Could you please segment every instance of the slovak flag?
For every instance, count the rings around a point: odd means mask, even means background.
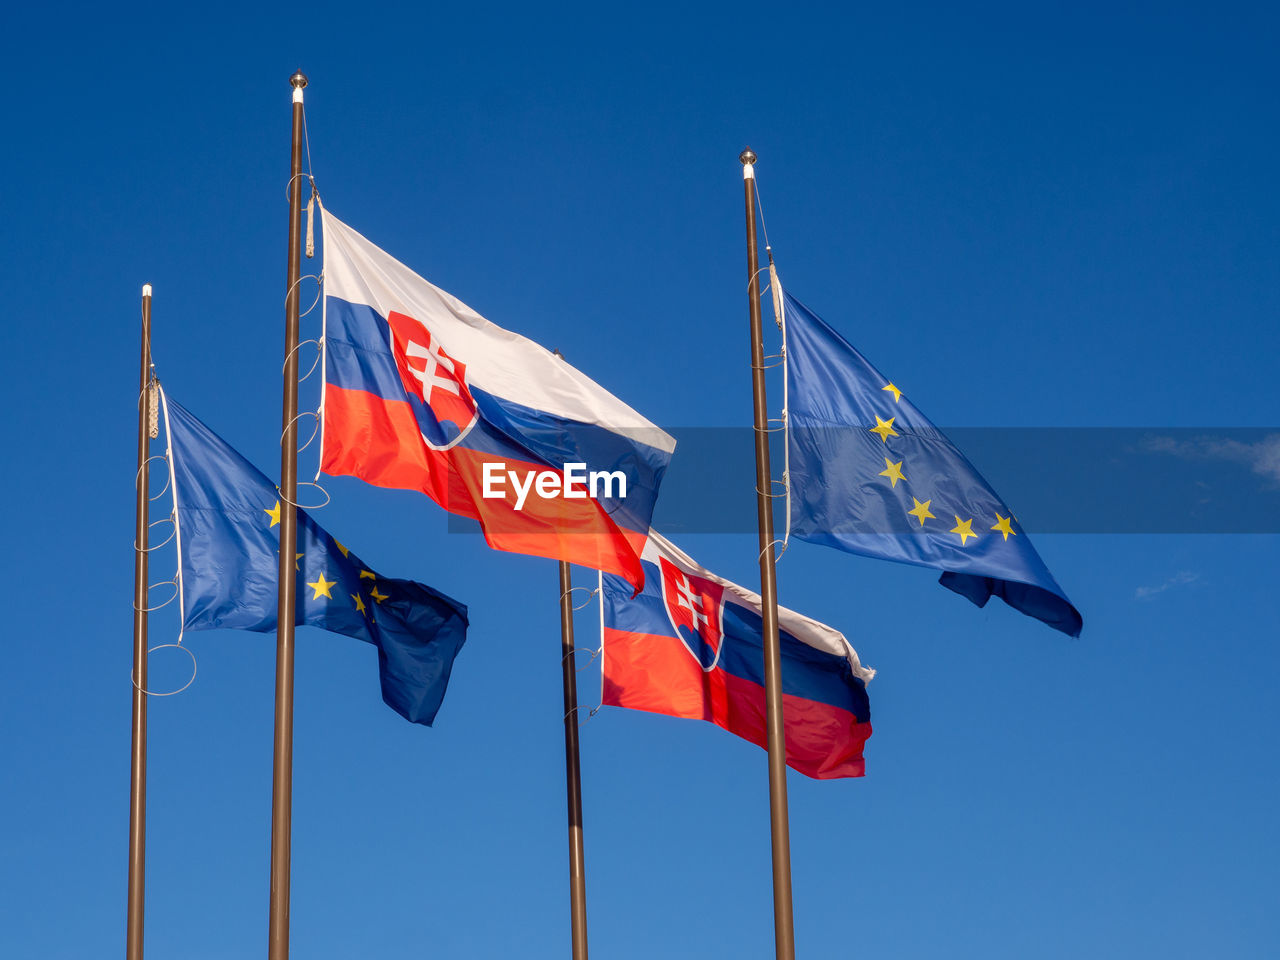
[[[762,747],[766,746],[762,605],[759,595],[711,573],[654,530],[650,532],[641,557],[646,573],[644,590],[635,597],[626,582],[616,576],[601,576],[603,703],[684,718],[706,720]],[[787,765],[817,780],[864,775],[863,745],[872,732],[866,685],[875,672],[863,666],[854,650],[840,631],[781,606],[779,610]]]
[[[351,475],[378,486],[422,491],[449,512],[477,520],[493,548],[569,561],[624,577],[638,591],[644,578],[639,559],[663,474],[675,447],[674,439],[583,374],[536,343],[493,324],[453,296],[429,283],[322,208],[325,306],[325,357],[321,469],[328,474]]]

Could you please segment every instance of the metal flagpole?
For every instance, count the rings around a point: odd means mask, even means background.
[[[759,534],[767,733],[776,957],[780,960],[793,960],[795,955],[784,729],[772,504],[772,485],[760,299],[754,185],[755,154],[748,148],[741,153],[745,189],[756,472],[758,526]]]
[[[289,79],[293,88],[292,115],[291,177],[289,183],[289,216],[285,352],[281,452],[278,612],[274,734],[268,960],[287,960],[289,953],[289,921],[295,611],[296,599],[295,559],[297,532],[297,389],[298,371],[300,244],[300,190],[303,125],[303,91],[309,80],[300,70]]]
[[[145,850],[147,727],[148,587],[149,471],[150,402],[152,395],[151,349],[150,351],[152,285],[146,283],[142,289],[141,314],[141,370],[140,377],[136,495],[134,632],[132,686],[132,724],[126,950],[126,960],[142,960],[145,880]]]
[[[572,951],[572,960],[588,960],[584,845],[579,754],[578,706],[573,618],[571,571],[569,563],[561,561],[559,565],[563,687],[569,851],[570,857],[570,888]]]

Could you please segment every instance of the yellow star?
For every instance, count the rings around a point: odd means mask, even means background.
[[[343,555],[345,557],[349,555],[349,551],[347,547],[346,547],[335,539],[334,544],[337,548]]]
[[[1016,536],[1016,531],[1012,531],[1010,521],[1012,517],[1003,517],[997,512],[997,524],[989,528],[994,531],[1001,532],[1006,542],[1011,534]]]
[[[280,522],[280,501],[277,500],[273,508],[263,510],[271,517],[271,521],[269,528],[279,524]]]
[[[375,585],[371,590],[371,597],[376,603],[380,604],[390,596],[388,595],[380,593]]]
[[[363,614],[367,614],[366,607],[361,596],[358,594],[351,594],[352,598],[355,602],[357,610]]]
[[[978,534],[974,533],[971,528],[972,519],[963,521],[957,516],[955,516],[957,526],[948,532],[956,533],[961,536],[962,546],[966,544],[968,538],[973,537],[977,538]]]
[[[368,570],[362,570],[359,575],[360,578],[365,578],[372,579],[376,581],[376,575]]]
[[[891,382],[881,390],[890,392],[894,395],[895,403],[898,403],[903,392]]]
[[[896,463],[892,463],[886,456],[885,460],[886,466],[886,470],[880,472],[878,475],[888,477],[891,481],[891,488],[896,488],[896,483],[899,479],[905,481],[905,477],[901,470],[902,462],[901,460]]]
[[[886,443],[889,436],[898,436],[898,433],[891,428],[895,418],[891,418],[887,421],[883,421],[877,414],[876,416],[877,425],[873,428],[869,428],[869,432],[877,433],[881,436],[882,441]]]
[[[318,599],[322,596],[332,599],[331,588],[336,585],[336,581],[327,581],[323,571],[317,581],[305,584],[314,590],[313,600]]]
[[[932,500],[927,500],[922,503],[913,496],[914,508],[907,513],[918,518],[922,527],[926,518],[936,518],[929,510]]]

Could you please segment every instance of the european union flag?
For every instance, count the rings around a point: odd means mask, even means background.
[[[268,632],[276,630],[280,503],[276,486],[208,427],[162,392],[177,523],[182,617],[184,630],[229,628]],[[369,642],[377,648],[383,700],[409,721],[431,725],[443,699],[455,657],[463,645],[468,623],[466,606],[420,583],[380,577],[299,509],[296,561],[298,598],[296,621]]]
[[[1080,635],[1083,619],[1059,587],[1009,509],[961,452],[885,377],[833,329],[793,297],[784,293],[787,365],[788,468],[792,506],[791,534],[856,554],[942,569],[940,583],[982,607],[993,594],[1018,610],[1072,636]]]

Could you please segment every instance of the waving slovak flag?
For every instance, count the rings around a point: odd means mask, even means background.
[[[758,745],[766,746],[762,605],[759,595],[709,572],[668,540],[652,530],[641,557],[647,573],[643,591],[634,597],[624,580],[611,576],[602,577],[602,700],[604,704],[711,722]],[[838,630],[779,606],[786,763],[807,776],[820,779],[863,776],[863,746],[872,731],[866,685],[875,672],[862,665],[855,650]]]
[[[378,486],[420,490],[450,512],[478,520],[490,545],[498,549],[561,559],[622,576],[638,591],[644,579],[640,558],[659,486],[675,445],[674,439],[580,372],[534,342],[491,323],[450,294],[440,290],[324,210],[325,369],[322,469],[329,474],[353,475]]]

